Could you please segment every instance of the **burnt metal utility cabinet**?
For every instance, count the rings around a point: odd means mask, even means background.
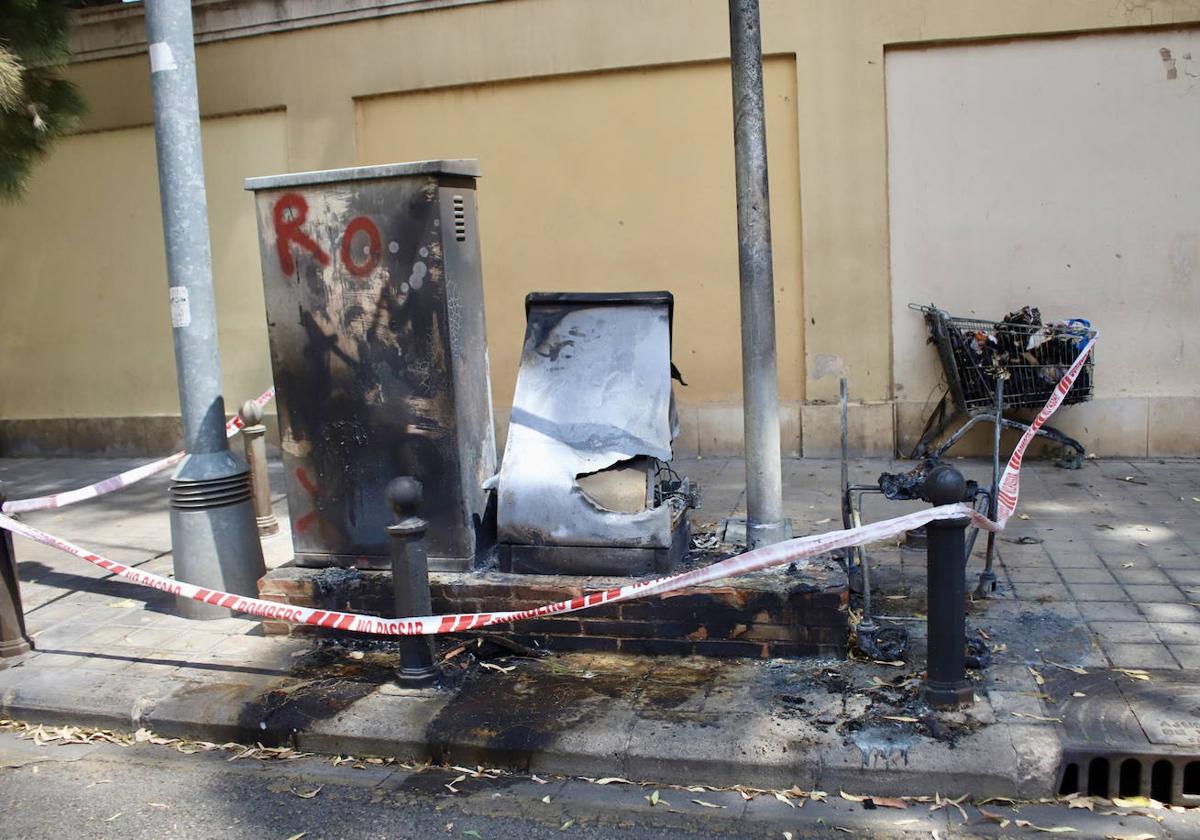
[[[497,480],[499,560],[501,571],[541,574],[633,575],[668,571],[682,560],[688,546],[688,510],[698,503],[695,487],[668,468],[678,424],[672,389],[671,340],[673,297],[669,292],[533,293],[526,297],[527,326],[503,463]]]
[[[475,197],[477,161],[439,160],[251,178],[245,184],[255,195],[270,345],[296,562],[301,565],[390,569],[386,526],[392,522],[383,489],[395,476],[412,475],[424,483],[430,566],[438,570],[466,569],[493,544],[483,481],[495,473],[496,461]]]

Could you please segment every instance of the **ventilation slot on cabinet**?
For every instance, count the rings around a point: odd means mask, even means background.
[[[452,205],[453,209],[454,221],[455,237],[457,241],[465,241],[467,232],[465,213],[465,204],[463,196],[453,196]]]

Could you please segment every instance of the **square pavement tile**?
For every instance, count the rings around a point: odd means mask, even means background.
[[[1024,582],[1013,581],[1014,596],[1019,600],[1032,601],[1043,603],[1051,601],[1062,601],[1066,602],[1073,601],[1073,597],[1065,585],[1058,583]]]
[[[1104,569],[1104,563],[1096,554],[1061,554],[1051,550],[1050,555],[1054,565],[1062,569]]]
[[[1130,603],[1108,602],[1079,602],[1077,606],[1085,619],[1091,621],[1140,621],[1150,617],[1139,611],[1138,606]],[[1166,605],[1168,606],[1185,606],[1189,605]]]
[[[1149,622],[1141,621],[1094,621],[1089,623],[1090,630],[1107,642],[1120,643],[1152,643],[1157,642],[1158,638]]]
[[[1070,584],[1116,584],[1115,578],[1106,569],[1100,568],[1093,569],[1087,568],[1060,568],[1060,573],[1065,583]]]
[[[1156,622],[1151,625],[1160,640],[1164,642],[1175,644],[1200,644],[1200,625],[1192,623],[1169,622],[1165,623]]]
[[[1176,553],[1159,551],[1155,551],[1153,557],[1155,565],[1163,569],[1182,570],[1192,570],[1200,568],[1200,559],[1194,551]]]
[[[1170,585],[1172,581],[1164,571],[1156,568],[1150,568],[1148,564],[1142,564],[1141,568],[1136,567],[1127,569],[1121,568],[1113,569],[1112,574],[1120,582],[1124,584],[1143,584]]]
[[[1049,566],[1034,568],[1015,568],[1005,566],[1010,578],[1016,584],[1033,584],[1044,583],[1061,584],[1062,580],[1057,571]]]
[[[1136,603],[1165,602],[1182,602],[1187,600],[1181,590],[1177,586],[1161,585],[1127,584],[1125,588],[1130,600]]]
[[[1173,644],[1168,646],[1170,650],[1183,668],[1188,669],[1200,669],[1200,645],[1179,645]]]
[[[1089,583],[1074,583],[1067,586],[1074,598],[1080,601],[1107,602],[1127,602],[1129,599],[1124,589],[1120,586],[1115,584]]]
[[[1166,622],[1195,623],[1200,622],[1200,609],[1191,604],[1181,603],[1139,603],[1138,608],[1142,614],[1152,622]],[[1118,620],[1115,616],[1111,616],[1109,620]]]
[[[1102,649],[1108,657],[1113,667],[1124,668],[1176,668],[1177,664],[1165,644],[1135,644],[1102,642]]]
[[[1170,569],[1166,573],[1176,584],[1185,585],[1193,585],[1200,586],[1200,568],[1194,569]]]

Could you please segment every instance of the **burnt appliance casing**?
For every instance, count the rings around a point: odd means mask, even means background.
[[[670,460],[678,426],[672,390],[671,337],[673,298],[669,292],[625,293],[534,293],[526,298],[527,325],[503,462],[496,481],[499,560],[501,571],[542,574],[633,575],[668,570],[681,560],[688,547],[688,510],[698,499],[686,481],[661,479]]]
[[[282,175],[245,181],[255,196],[270,348],[296,563],[300,565],[390,569],[386,526],[392,522],[383,489],[396,476],[411,475],[424,483],[430,568],[441,570],[465,570],[494,546],[494,524],[481,483],[495,472],[496,461],[476,206],[476,160],[439,160]]]

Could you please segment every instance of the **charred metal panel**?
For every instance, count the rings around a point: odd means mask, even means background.
[[[669,462],[676,428],[671,383],[670,337],[672,298],[668,292],[616,294],[537,294],[527,297],[527,327],[504,458],[498,480],[498,528],[502,564],[515,570],[587,574],[643,572],[668,566],[681,529],[686,529],[686,508],[676,500],[655,502],[655,470],[658,462]]]
[[[482,481],[495,473],[495,448],[483,307],[475,197],[475,161],[430,161],[250,179],[245,186],[255,192],[269,335],[295,551],[298,564],[389,568],[386,526],[392,520],[382,490],[393,477],[409,474],[424,482],[431,568],[462,569],[492,545]]]

